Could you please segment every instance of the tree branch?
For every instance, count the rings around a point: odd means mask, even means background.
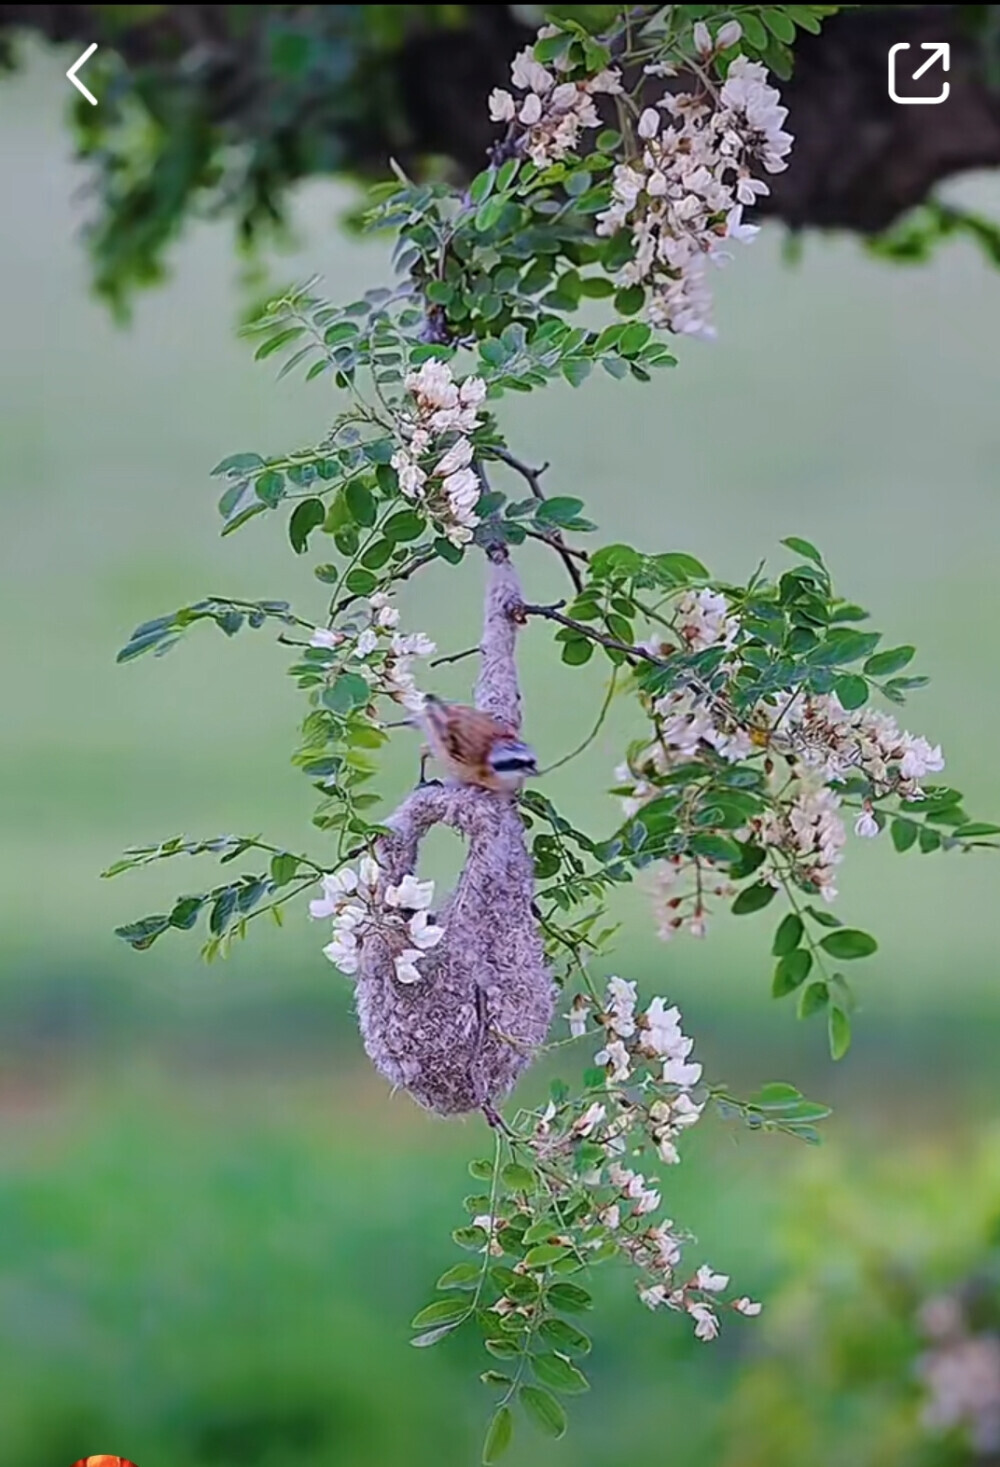
[[[583,579],[572,557],[575,555],[587,560],[586,552],[575,551],[566,545],[561,534],[557,529],[548,534],[538,531],[526,531],[530,536],[549,544],[561,558],[578,595],[583,591]],[[532,469],[504,448],[496,447],[490,450],[492,456],[519,474],[528,484],[533,496],[542,503],[547,498],[541,486],[541,477],[549,467],[548,461],[537,469]]]

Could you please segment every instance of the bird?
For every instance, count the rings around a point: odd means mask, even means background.
[[[513,793],[519,791],[525,780],[538,773],[535,752],[501,722],[486,712],[463,705],[446,703],[432,695],[426,695],[419,721],[426,735],[430,754],[440,761],[453,782],[474,786],[500,793]],[[423,783],[427,751],[421,762],[421,783]]]

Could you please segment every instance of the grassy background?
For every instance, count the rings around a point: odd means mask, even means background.
[[[77,232],[87,207],[63,135],[64,66],[41,56],[0,90],[0,182],[7,215],[0,237],[0,619],[4,670],[0,732],[0,1375],[6,1383],[0,1467],[57,1467],[88,1451],[124,1452],[144,1467],[460,1464],[475,1460],[483,1403],[461,1344],[425,1355],[408,1349],[404,1324],[450,1256],[467,1158],[484,1143],[479,1123],[436,1124],[371,1076],[351,1024],[349,987],[325,962],[307,920],[260,932],[227,963],[206,970],[182,936],[138,957],[113,938],[114,924],[154,909],[190,879],[178,869],[101,882],[97,875],[125,845],[181,832],[254,831],[323,854],[307,823],[313,791],[287,761],[301,705],[266,632],[226,642],[206,629],[166,659],[117,668],[113,656],[135,624],[207,593],[290,597],[304,614],[320,614],[323,592],[270,519],[220,541],[209,468],[233,450],[281,451],[317,439],[333,412],[327,387],[274,379],[233,336],[241,301],[228,229],[199,224],[176,250],[172,282],[140,302],[130,330],[116,330],[90,296]],[[779,237],[769,231],[717,279],[718,345],[681,344],[679,368],[644,388],[604,380],[503,404],[502,422],[527,459],[551,458],[551,490],[584,496],[605,537],[695,553],[723,575],[743,577],[790,532],[819,542],[846,593],[870,607],[891,643],[914,640],[932,684],[906,712],[911,727],[940,742],[973,817],[1000,811],[995,630],[1000,609],[995,342],[1000,334],[1000,279],[964,244],[912,272],[867,261],[853,240],[810,239],[797,269],[782,263]],[[852,843],[842,882],[842,914],[879,934],[882,951],[865,969],[856,1050],[834,1070],[822,1034],[768,999],[768,921],[718,918],[709,943],[657,944],[641,892],[628,893],[618,969],[681,1003],[712,1073],[747,1086],[781,1076],[838,1105],[829,1150],[904,1151],[967,1133],[991,1113],[1000,918],[994,858],[897,857],[886,842]],[[682,1463],[722,1461],[726,1408],[756,1326],[732,1331],[710,1357],[677,1326],[639,1311],[620,1278],[606,1281],[592,1396],[577,1411],[582,1429],[556,1447],[522,1438],[513,1460],[609,1467],[641,1451]],[[707,1256],[765,1297],[792,1267],[780,1228],[813,1161],[790,1141],[741,1138],[709,1125],[670,1186],[671,1209],[700,1235]],[[554,671],[550,634],[536,625],[523,639],[528,729],[546,763],[578,742],[601,697],[601,667]],[[318,271],[338,299],[380,281],[385,247],[348,241],[335,225],[346,191],[316,184],[297,199],[298,252],[276,268],[281,279]],[[405,625],[426,629],[448,651],[475,641],[481,573],[475,564],[438,571],[405,595]],[[622,706],[587,755],[551,779],[551,792],[584,822],[610,826],[609,774],[632,724]],[[521,567],[533,598],[562,595],[557,567],[529,551]],[[413,778],[413,736],[401,731],[390,762],[393,793]],[[971,179],[963,195],[995,208],[996,183]],[[442,670],[440,692],[462,693],[469,664]]]

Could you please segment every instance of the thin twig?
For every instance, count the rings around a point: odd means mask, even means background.
[[[459,652],[433,659],[428,665],[433,668],[443,665],[451,664],[475,655],[480,651],[480,647],[476,646]]]
[[[545,606],[522,604],[521,611],[526,615],[539,616],[556,622],[609,649],[621,652],[630,658],[644,660],[658,666],[668,665],[664,660],[640,647],[630,645],[596,631],[594,627],[564,615],[558,608],[562,603],[552,606]]]
[[[546,497],[541,485],[541,477],[549,466],[547,462],[537,469],[532,469],[504,448],[494,447],[489,450],[492,456],[509,467],[521,476],[529,486],[534,497],[541,502],[545,502]],[[551,546],[561,558],[578,595],[583,591],[583,579],[573,559],[574,552],[565,544],[561,532],[554,529],[550,535],[537,534],[532,537],[542,539]]]

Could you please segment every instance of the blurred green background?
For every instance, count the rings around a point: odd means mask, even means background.
[[[322,936],[307,918],[259,931],[225,963],[206,968],[183,935],[140,957],[113,938],[113,925],[157,908],[191,879],[183,867],[99,881],[123,846],[180,833],[255,832],[323,856],[323,841],[308,825],[313,791],[289,761],[301,704],[270,634],[194,635],[167,658],[117,668],[113,657],[136,623],[208,594],[284,597],[318,618],[324,592],[270,519],[220,541],[210,468],[230,451],[288,449],[319,439],[333,411],[326,385],[275,379],[234,336],[242,298],[228,227],[199,224],[176,250],[171,282],[139,301],[131,328],[119,331],[89,296],[77,233],[87,205],[62,126],[69,90],[55,59],[41,56],[1,90],[0,610],[3,662],[0,729],[0,1381],[0,1467],[60,1467],[86,1452],[122,1452],[144,1467],[455,1466],[476,1461],[487,1402],[462,1343],[413,1352],[404,1327],[452,1256],[469,1158],[484,1148],[482,1125],[429,1119],[370,1072],[351,1020],[349,985],[321,957]],[[789,533],[819,542],[845,593],[867,605],[890,642],[914,641],[933,684],[906,709],[907,726],[945,744],[948,775],[976,819],[998,814],[996,626],[1000,614],[997,373],[1000,277],[964,244],[911,271],[867,260],[855,240],[809,238],[797,268],[782,262],[780,234],[768,231],[717,278],[717,345],[681,344],[679,369],[644,388],[605,379],[501,404],[502,424],[528,460],[552,459],[551,490],[584,496],[605,537],[695,553],[723,576],[743,577]],[[558,1445],[519,1435],[511,1461],[609,1467],[634,1459],[727,1467],[757,1461],[745,1402],[763,1357],[791,1369],[802,1343],[770,1322],[802,1270],[801,1221],[831,1268],[857,1244],[835,1207],[815,1206],[816,1177],[848,1204],[865,1196],[891,1238],[905,1196],[916,1255],[959,1267],[999,1195],[995,1144],[977,1139],[995,1117],[1000,918],[995,857],[926,857],[852,839],[841,885],[844,917],[879,934],[850,1057],[834,1068],[822,1033],[769,999],[768,920],[716,918],[708,943],[657,944],[645,894],[629,892],[615,969],[680,1003],[710,1074],[743,1088],[782,1077],[836,1107],[822,1151],[705,1123],[667,1187],[671,1215],[697,1232],[705,1256],[776,1310],[704,1347],[676,1320],[643,1312],[623,1274],[602,1279],[591,1396],[575,1404],[575,1429]],[[532,626],[522,646],[527,724],[545,763],[568,751],[590,725],[602,692],[600,667],[559,671],[547,628]],[[274,265],[281,280],[318,272],[338,299],[382,281],[387,247],[348,239],[336,222],[352,195],[321,183],[297,198],[298,252]],[[858,1427],[850,1389],[826,1378],[816,1413],[776,1395],[770,1424],[814,1467],[889,1461]],[[404,597],[404,620],[454,651],[476,639],[481,569],[471,560],[456,573],[440,568]],[[631,725],[623,704],[588,754],[551,778],[551,793],[583,822],[610,829],[617,810],[605,791]],[[521,566],[533,600],[563,595],[558,566],[527,552]],[[401,730],[390,761],[393,793],[413,779],[417,741]],[[967,179],[960,191],[987,211],[1000,211],[996,180]],[[440,692],[462,694],[470,664],[441,669]]]

